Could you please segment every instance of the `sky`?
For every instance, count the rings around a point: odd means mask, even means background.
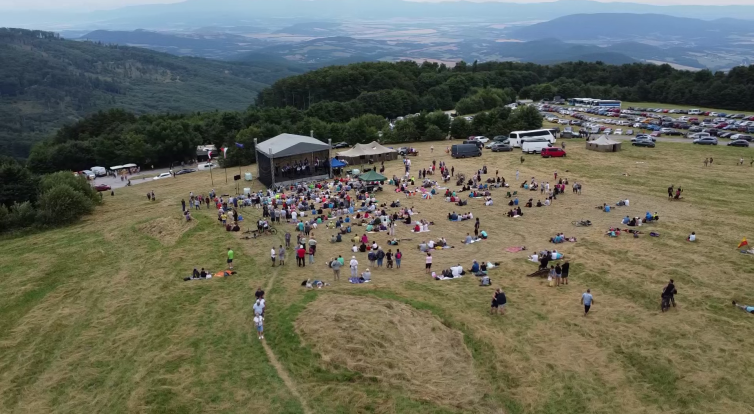
[[[165,3],[173,3],[183,1],[181,0],[0,0],[0,9],[11,10],[22,10],[65,9],[84,10],[111,9],[131,5]],[[603,2],[614,2],[641,3],[659,5],[754,5],[754,0],[597,0]],[[492,1],[526,3],[530,3],[543,2],[543,0],[470,0],[473,1]],[[448,1],[446,0],[411,0],[415,1]],[[380,1],[378,0],[361,0],[364,1]],[[275,1],[273,0],[260,0],[263,1]]]

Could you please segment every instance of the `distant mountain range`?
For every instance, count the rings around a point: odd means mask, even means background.
[[[142,5],[84,13],[75,13],[63,11],[5,11],[0,14],[0,25],[57,29],[63,26],[72,29],[83,27],[122,30],[132,30],[137,28],[168,29],[208,26],[230,26],[249,25],[250,21],[288,20],[312,21],[368,19],[453,19],[492,20],[501,23],[542,20],[547,20],[573,14],[590,13],[651,13],[711,20],[722,18],[754,19],[754,6],[656,6],[632,3],[608,3],[580,0],[567,0],[537,3],[512,3],[455,1],[451,2],[417,2],[398,0],[365,1],[359,0],[190,0],[178,3]]]
[[[640,40],[653,40],[665,42],[679,42],[687,44],[710,45],[720,44],[720,42],[730,43],[754,36],[754,22],[734,19],[703,20],[656,14],[626,14],[606,13],[604,14],[578,14],[561,17],[548,21],[518,28],[512,31],[510,35],[516,39],[529,40],[554,37],[564,41],[585,42]]]

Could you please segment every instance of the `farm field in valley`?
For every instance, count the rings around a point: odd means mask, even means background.
[[[493,189],[493,207],[473,198],[462,208],[447,202],[439,194],[429,201],[386,190],[376,194],[380,204],[396,200],[419,211],[414,218],[434,221],[429,233],[413,234],[401,223],[396,232],[404,257],[401,269],[372,269],[372,283],[348,284],[348,268],[343,268],[340,282],[335,282],[326,261],[339,255],[351,259],[351,242],[329,243],[331,231],[321,225],[314,233],[319,242],[315,263],[298,269],[289,249],[286,266],[270,268],[269,250],[282,244],[285,230],[295,235],[293,224],[276,224],[278,234],[247,241],[219,226],[215,210],[192,211],[194,222],[183,222],[180,200],[215,189],[219,195],[234,192],[232,177],[226,184],[222,170],[199,172],[116,190],[93,215],[70,227],[0,240],[0,266],[4,275],[0,301],[0,412],[349,413],[739,413],[754,412],[754,352],[750,346],[754,317],[732,306],[731,299],[754,306],[754,290],[748,288],[754,269],[754,258],[735,249],[743,237],[754,237],[754,168],[749,166],[754,149],[661,143],[655,148],[636,148],[624,143],[622,153],[601,153],[584,150],[584,140],[566,140],[567,158],[544,159],[539,156],[484,151],[482,158],[455,160],[443,151],[451,142],[413,143],[420,155],[412,158],[412,175],[437,160],[468,176],[486,165],[489,179],[499,172],[517,193],[525,216],[507,219],[506,189]],[[489,273],[493,287],[481,287],[475,276],[437,282],[424,272],[424,256],[415,248],[420,241],[445,237],[455,248],[433,252],[433,271],[460,264],[468,270],[473,259],[501,263]],[[570,285],[554,288],[543,279],[525,277],[538,267],[525,258],[533,251],[556,248],[571,262]],[[523,208],[526,199],[544,200],[543,194],[518,188],[525,179],[554,183],[553,173],[583,185],[582,196],[568,190],[549,207]],[[643,226],[640,238],[604,236],[626,216],[643,216],[647,211],[660,214],[660,222]],[[254,333],[252,304],[257,286],[266,289],[265,349]],[[235,276],[184,282],[194,268],[223,271],[228,246],[235,250]],[[473,221],[449,222],[447,214],[473,212],[490,239],[466,246],[461,239],[473,231]],[[676,279],[678,307],[660,313],[660,293],[670,278]],[[489,315],[490,297],[501,286],[508,297],[507,315]],[[596,302],[586,318],[579,297],[590,287]],[[262,210],[245,208],[243,229],[253,227]],[[631,204],[605,213],[594,207],[628,198]],[[671,185],[683,187],[683,201],[668,201],[666,189]],[[561,232],[577,238],[576,243],[550,244],[548,239]],[[308,278],[332,283],[323,289],[307,289],[300,284]],[[386,162],[387,177],[404,173],[401,161]],[[387,250],[387,234],[368,234]],[[369,266],[365,253],[356,253],[362,271]],[[589,219],[593,227],[574,227],[571,222]],[[509,253],[504,248],[525,245],[527,252]],[[158,200],[150,203],[144,193],[153,189]],[[692,231],[699,237],[695,244],[684,241]],[[713,156],[713,166],[704,168],[702,161]],[[256,165],[242,169],[256,174]]]

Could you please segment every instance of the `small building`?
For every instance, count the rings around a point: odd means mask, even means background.
[[[622,143],[618,141],[615,141],[607,137],[607,135],[600,135],[597,139],[590,141],[586,141],[586,149],[594,151],[603,152],[617,152],[621,150]]]
[[[290,134],[282,134],[262,142],[256,144],[256,152],[259,180],[269,187],[277,185],[287,185],[301,182],[322,180],[330,178],[330,145],[312,137]]]

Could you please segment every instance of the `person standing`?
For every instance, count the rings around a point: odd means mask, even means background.
[[[568,279],[570,263],[567,260],[562,266],[561,271],[562,269],[562,277],[563,283],[564,285],[568,285]]]
[[[387,262],[386,268],[393,268],[393,254],[391,249],[390,248],[386,254]]]
[[[378,247],[378,249],[376,253],[377,265],[378,268],[381,268],[383,265],[383,261],[386,255],[384,251],[381,247]]]
[[[496,289],[493,293],[492,299],[491,302],[490,314],[492,315],[496,314],[499,306],[498,301],[497,303],[498,297],[499,289]]]
[[[228,267],[231,271],[233,268],[233,266],[234,252],[229,246],[227,249],[227,261]]]
[[[182,211],[185,212],[186,210],[186,204],[185,199],[182,199],[181,202],[182,207]]]
[[[271,252],[271,256],[272,267],[276,266],[275,265],[276,259],[276,250],[274,246],[272,246]]]
[[[474,227],[475,238],[478,238],[479,234],[480,222],[480,220],[477,216]]]
[[[559,263],[555,266],[556,285],[559,286],[562,284],[562,269]]]
[[[303,245],[299,245],[299,247],[297,251],[297,266],[300,267],[305,267],[305,255],[306,251]]]
[[[668,187],[668,195],[669,199],[672,199],[673,197],[674,185],[670,185],[672,186]]]
[[[283,266],[285,262],[285,248],[282,246],[284,245],[280,245],[278,251],[278,261],[280,266]]]
[[[290,248],[291,235],[289,231],[286,231],[285,236],[285,242],[286,248]]]
[[[358,275],[358,262],[355,257],[356,256],[352,256],[352,258],[349,263],[349,265],[351,273],[351,277],[357,277]]]
[[[519,170],[516,170],[516,181],[520,180],[519,179]]]
[[[588,288],[586,292],[582,294],[581,302],[584,306],[584,316],[588,316],[587,315],[594,301],[593,297],[590,290]]]
[[[506,309],[507,299],[505,294],[503,290],[499,288],[496,291],[496,299],[498,307],[499,313],[503,315],[506,313]]]
[[[454,166],[452,166],[451,169],[451,176],[454,176]]]
[[[400,269],[401,265],[402,255],[401,251],[398,248],[395,255],[396,263],[396,268]]]
[[[309,262],[310,264],[314,264],[315,263],[314,258],[316,250],[316,247],[313,245],[309,247],[308,255],[309,253]]]
[[[663,289],[662,296],[667,302],[668,308],[672,304],[673,308],[676,306],[674,296],[677,292],[674,284],[674,280],[670,278],[668,285]]]
[[[427,274],[431,274],[432,260],[431,252],[427,252],[427,256],[425,260],[425,273]]]
[[[334,281],[339,281],[340,274],[340,270],[342,265],[340,261],[337,258],[330,263],[330,267],[332,268],[334,276]]]

